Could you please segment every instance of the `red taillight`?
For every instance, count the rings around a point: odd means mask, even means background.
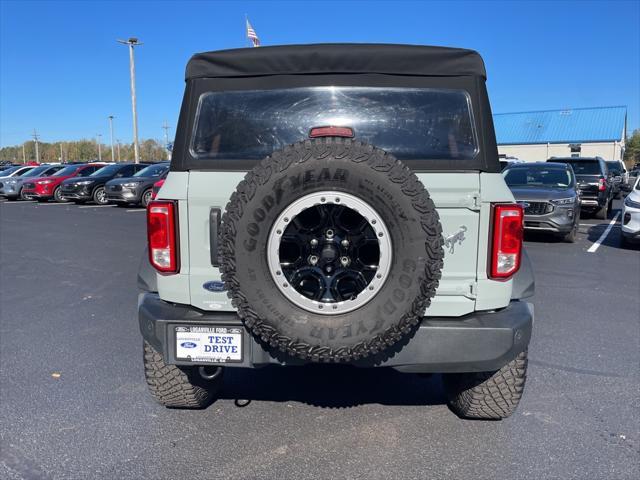
[[[334,136],[352,138],[354,137],[354,133],[352,128],[348,127],[326,126],[321,127],[315,127],[310,130],[309,137],[312,138]]]
[[[503,279],[507,279],[516,273],[520,266],[523,231],[523,211],[521,206],[516,204],[498,204],[493,206],[493,232],[490,267],[490,278]]]
[[[166,201],[152,201],[147,208],[147,222],[148,244],[149,256],[150,262],[155,269],[162,273],[177,273],[179,269],[179,258],[177,242],[177,207],[174,202]]]
[[[606,183],[605,179],[601,178],[599,180],[598,186],[598,190],[601,191],[605,191],[606,189]]]

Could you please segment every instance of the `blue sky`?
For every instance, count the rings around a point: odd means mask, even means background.
[[[640,4],[637,0],[618,2],[351,2],[347,1],[295,2],[174,2],[170,1],[46,2],[0,0],[0,146],[19,144],[28,139],[34,127],[45,141],[90,138],[101,132],[103,141],[108,140],[108,114],[115,115],[116,137],[127,143],[132,139],[127,50],[115,40],[135,35],[145,44],[136,50],[139,122],[141,138],[163,138],[162,123],[166,118],[173,134],[184,86],[183,77],[186,61],[194,52],[247,46],[243,19],[246,12],[264,45],[323,42],[383,42],[455,46],[477,49],[486,61],[493,112],[500,112],[613,105],[628,105],[629,129],[640,128]]]

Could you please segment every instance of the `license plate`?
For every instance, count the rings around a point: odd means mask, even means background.
[[[194,362],[225,363],[242,361],[243,333],[241,327],[211,327],[189,326],[175,326],[176,350],[176,359]]]

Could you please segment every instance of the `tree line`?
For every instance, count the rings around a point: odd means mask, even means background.
[[[631,136],[627,138],[625,146],[625,150],[624,159],[628,167],[632,167],[636,164],[640,163],[640,128],[633,131]]]
[[[83,161],[97,161],[99,157],[98,150],[98,144],[95,140],[87,139],[73,141],[66,141],[50,143],[38,141],[39,161],[43,163]],[[0,161],[7,161],[18,163],[36,161],[35,141],[31,140],[19,145],[0,148]],[[140,141],[139,148],[141,161],[159,161],[168,159],[167,149],[161,143],[154,139],[149,139]],[[114,144],[114,161],[134,161],[134,150],[133,143]],[[103,161],[111,161],[111,145],[100,143],[101,156]]]

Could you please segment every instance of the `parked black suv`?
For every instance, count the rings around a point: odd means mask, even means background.
[[[107,201],[121,205],[135,205],[139,204],[146,208],[151,199],[152,195],[153,184],[166,175],[169,169],[169,162],[163,162],[150,165],[129,177],[114,179],[106,183],[105,188]]]
[[[607,219],[614,195],[613,178],[609,171],[605,160],[600,157],[568,157],[564,158],[552,157],[548,162],[568,163],[573,169],[581,196],[581,209],[583,212],[594,213],[597,219]]]
[[[61,185],[61,190],[63,198],[79,203],[83,203],[92,200],[97,204],[103,205],[108,203],[105,191],[105,183],[113,179],[130,177],[139,171],[147,167],[149,164],[118,163],[104,166],[87,177],[81,178],[70,178],[63,181]]]

